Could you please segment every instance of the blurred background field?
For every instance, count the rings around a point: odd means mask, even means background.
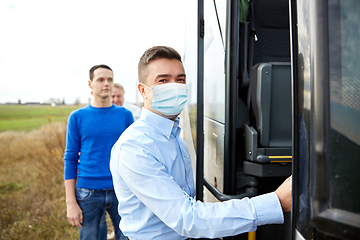
[[[12,105],[0,105],[0,133],[8,130],[27,131],[39,128],[44,125],[50,123],[57,121],[66,121],[70,112],[80,107],[79,105],[58,105],[54,106],[48,105]]]
[[[66,121],[68,116],[71,111],[82,106],[32,106],[2,105],[0,109],[0,223],[0,239],[78,239],[78,229],[70,226],[67,220],[63,179],[63,156],[65,147]]]

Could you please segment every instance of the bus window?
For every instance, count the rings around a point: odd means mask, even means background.
[[[360,2],[356,0],[334,0],[322,1],[296,1],[298,32],[297,38],[296,75],[295,84],[297,93],[294,98],[296,115],[294,121],[294,155],[296,159],[294,171],[295,179],[294,190],[294,207],[295,239],[327,239],[331,240],[348,239],[360,239],[360,179],[359,175],[360,167],[360,63],[360,14]]]
[[[359,214],[360,212],[360,178],[357,176],[360,169],[360,93],[360,30],[359,26],[360,18],[360,2],[356,0],[343,1],[331,0],[329,3],[329,28],[330,88],[330,122],[331,134],[330,147],[331,151],[330,168],[330,208],[336,208]]]

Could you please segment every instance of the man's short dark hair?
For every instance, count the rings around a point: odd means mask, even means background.
[[[98,65],[96,65],[92,67],[89,71],[89,75],[91,82],[93,79],[94,75],[94,71],[99,68],[103,68],[111,70],[113,72],[111,68],[109,66],[102,64]]]
[[[176,59],[182,62],[180,54],[174,49],[170,47],[164,46],[155,46],[151,48],[150,48],[144,52],[144,53],[140,59],[138,65],[138,81],[144,83],[147,77],[147,73],[146,69],[148,64],[153,60],[166,58],[167,59]]]

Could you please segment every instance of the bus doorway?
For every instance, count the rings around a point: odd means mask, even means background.
[[[285,215],[285,224],[259,227],[255,233],[229,237],[224,239],[278,240],[285,239],[359,239],[360,179],[357,175],[360,161],[359,135],[360,109],[359,91],[360,85],[360,36],[359,1],[355,0],[271,0],[247,0],[208,1],[198,0],[198,15],[197,82],[191,82],[189,117],[191,125],[191,137],[196,149],[196,169],[197,199],[207,201],[224,201],[235,198],[251,197],[274,190],[287,177],[293,173],[293,213]]]

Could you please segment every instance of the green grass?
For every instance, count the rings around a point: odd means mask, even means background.
[[[69,115],[72,111],[81,107],[77,105],[60,105],[53,107],[46,105],[0,105],[0,132],[11,130],[18,131],[29,131],[33,129],[37,129],[47,124],[58,121],[66,121]]]

